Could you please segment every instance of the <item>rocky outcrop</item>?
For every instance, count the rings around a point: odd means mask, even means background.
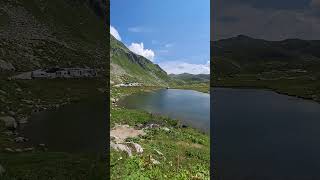
[[[15,67],[10,63],[0,59],[0,72],[5,71],[15,71]]]
[[[10,130],[15,130],[17,128],[17,124],[15,119],[13,117],[9,116],[3,116],[5,117],[0,117],[0,120],[4,122],[5,123],[5,127]]]

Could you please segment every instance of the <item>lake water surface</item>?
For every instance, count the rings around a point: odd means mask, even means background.
[[[172,118],[180,120],[184,123],[191,126],[199,129],[205,132],[209,132],[210,128],[210,95],[208,94],[195,91],[191,90],[169,89],[156,90],[158,91],[138,93],[124,98],[119,104],[123,106],[130,109],[141,109],[149,112],[163,114],[161,115],[166,115]]]
[[[62,107],[56,110],[43,111],[32,116],[29,121],[22,130],[22,132],[26,137],[30,139],[30,143],[36,145],[41,143],[46,144],[50,151],[73,152],[79,152],[102,153],[106,150],[108,132],[107,125],[107,107],[105,97],[96,97],[91,99],[85,100],[82,102],[70,104]]]
[[[246,179],[280,179],[320,179],[320,104],[312,101],[281,95],[271,91],[248,89],[237,89],[215,88],[211,95],[213,128],[212,133],[214,144],[214,157],[216,162],[215,166],[218,179],[235,179],[239,180]]]

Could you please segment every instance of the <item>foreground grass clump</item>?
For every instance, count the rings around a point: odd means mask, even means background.
[[[111,129],[117,124],[127,124],[132,127],[148,124],[157,124],[161,127],[145,129],[146,135],[134,138],[128,138],[126,142],[134,142],[140,144],[144,150],[142,154],[135,154],[130,158],[125,152],[117,151],[111,149],[110,160],[111,158],[111,179],[209,179],[210,151],[210,143],[209,136],[194,129],[186,127],[182,127],[178,121],[165,117],[154,115],[147,112],[116,107],[111,107]],[[139,92],[138,88],[119,88],[117,89],[113,89],[111,96],[115,97],[115,95],[122,96],[120,94],[132,92],[132,93]],[[140,91],[144,91],[142,87]],[[157,160],[157,164],[153,162]]]
[[[5,172],[0,178],[2,180],[50,180],[70,180],[68,179],[77,180],[89,179],[96,180],[100,180],[107,179],[106,168],[106,160],[96,155],[82,154],[78,154],[47,152],[35,152],[33,153],[22,153],[16,154],[4,153],[0,153],[0,159],[1,165],[5,168]]]

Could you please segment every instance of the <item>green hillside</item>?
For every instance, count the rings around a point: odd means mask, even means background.
[[[279,41],[269,41],[260,39],[256,39],[242,35],[227,39],[211,42],[211,47],[213,50],[211,63],[213,71],[212,86],[228,86],[265,88],[272,89],[279,92],[311,99],[319,101],[320,95],[320,84],[317,82],[320,77],[320,55],[319,51],[320,45],[320,40],[310,40],[290,39]]]
[[[107,35],[105,32],[105,27],[104,17],[99,16],[100,12],[97,7],[97,1],[81,0],[30,0],[26,1],[22,0],[2,0],[0,4],[0,59],[13,65],[16,71],[27,71],[47,67],[57,66],[64,67],[85,66],[104,69],[108,63],[108,55],[106,51],[108,43],[106,43]]]
[[[104,14],[108,14],[103,7],[107,7],[108,1],[96,0],[0,0],[0,118],[8,117],[20,125],[22,119],[27,119],[26,123],[30,123],[29,119],[34,112],[45,109],[50,109],[54,104],[61,108],[63,104],[70,104],[96,97],[105,96],[102,92],[107,86],[109,60],[107,27],[105,22],[106,18]],[[14,134],[1,119],[0,124],[0,180],[23,179],[27,180],[38,179],[106,179],[107,159],[101,154],[55,152],[51,149],[41,149],[38,145],[27,142],[15,142],[15,138],[23,135],[18,129]],[[88,79],[45,79],[23,80],[9,80],[8,77],[22,72],[55,66],[64,67],[88,67],[97,69],[99,77]],[[26,147],[32,150],[25,152]]]
[[[110,53],[111,63],[110,67],[111,69],[111,79],[114,83],[133,82],[137,82],[142,83],[145,85],[150,85],[165,86],[169,84],[170,78],[165,71],[161,69],[158,65],[153,63],[149,60],[143,57],[132,52],[123,44],[119,41],[115,39],[111,34],[110,36]]]

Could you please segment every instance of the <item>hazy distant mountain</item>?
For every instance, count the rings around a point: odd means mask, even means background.
[[[198,74],[194,75],[196,74],[182,73],[184,74],[170,74],[169,76],[173,79],[179,81],[185,81],[183,82],[188,83],[205,82],[209,82],[210,80],[210,74]]]

